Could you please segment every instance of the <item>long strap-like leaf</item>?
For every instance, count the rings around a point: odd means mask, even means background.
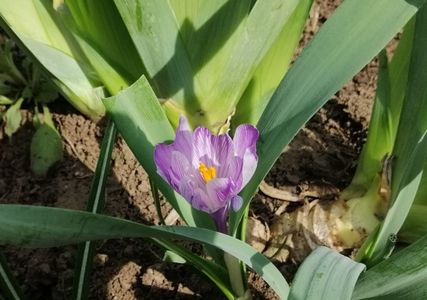
[[[199,242],[216,247],[231,254],[245,263],[261,276],[271,286],[281,299],[287,299],[289,291],[289,286],[280,271],[265,257],[247,244],[230,236],[207,229],[184,226],[148,226],[125,220],[86,212],[55,208],[18,205],[0,205],[0,245],[9,244],[27,247],[49,247],[75,243],[91,240],[98,240],[130,237],[131,238],[184,239]]]
[[[284,148],[288,144],[298,131],[323,104],[342,86],[378,53],[386,44],[408,21],[426,1],[422,0],[346,0],[323,26],[313,40],[306,48],[282,81],[266,108],[258,124],[260,135],[258,146],[259,160],[258,168],[252,180],[242,193],[244,200],[244,206],[248,204],[259,184],[266,175]],[[243,209],[232,217],[232,231],[236,231]]]
[[[388,259],[371,268],[360,277],[355,288],[352,299],[400,299],[404,300],[417,299],[427,299],[427,236],[425,236],[413,244],[393,255]]]

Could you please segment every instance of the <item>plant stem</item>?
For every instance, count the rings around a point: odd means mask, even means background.
[[[241,264],[239,260],[233,256],[227,253],[224,253],[224,260],[229,273],[229,277],[232,288],[234,292],[237,296],[237,299],[252,299],[250,292],[245,287],[243,279],[243,275],[241,271]]]

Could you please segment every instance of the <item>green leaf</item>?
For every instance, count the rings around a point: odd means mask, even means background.
[[[158,96],[166,99],[173,96],[177,99],[184,100],[184,93],[191,99],[193,91],[197,91],[197,85],[194,81],[192,68],[182,41],[179,34],[179,29],[169,2],[164,0],[158,1],[149,0],[145,1],[139,0],[131,0],[127,1],[114,1],[142,60]]]
[[[26,81],[24,77],[17,67],[14,61],[14,57],[13,48],[14,44],[11,40],[7,39],[5,43],[0,45],[0,72],[4,74],[1,74],[9,79],[7,80],[15,85],[25,85]]]
[[[371,265],[380,261],[389,255],[395,244],[389,241],[394,239],[405,220],[418,190],[426,162],[427,144],[427,121],[425,117],[427,113],[427,62],[427,6],[425,6],[416,14],[414,39],[409,70],[409,74],[405,98],[403,105],[393,153],[395,160],[392,177],[391,189],[392,193],[391,198],[392,202],[390,209],[373,242],[365,254],[364,261]]]
[[[93,77],[93,71],[90,67],[90,63],[79,50],[79,46],[52,6],[52,2],[48,0],[37,1],[17,0],[5,0],[0,2],[0,24],[15,41],[28,52],[33,59],[38,62],[40,67],[48,76],[72,105],[88,116],[96,119],[103,115],[105,110],[94,88],[97,82]]]
[[[109,119],[104,133],[104,137],[101,145],[101,149],[90,191],[88,204],[87,205],[87,211],[94,213],[99,213],[103,211],[105,200],[105,190],[107,181],[111,166],[111,156],[117,134],[117,131],[113,121]],[[73,292],[72,299],[87,299],[88,295],[90,279],[90,275],[92,268],[93,259],[96,249],[96,244],[91,241],[87,241],[79,245],[76,262],[75,261]]]
[[[240,124],[247,123],[256,124],[261,116],[264,109],[287,70],[292,59],[303,29],[313,1],[311,0],[304,0],[299,2],[294,11],[284,26],[281,32],[274,43],[268,51],[254,73],[244,93],[239,101],[236,110],[236,115],[231,119],[236,128]]]
[[[254,176],[242,193],[244,200],[244,207],[248,205],[259,184],[266,175],[284,148],[288,144],[298,131],[310,118],[330,97],[379,52],[396,33],[401,29],[423,4],[426,0],[379,0],[375,1],[367,0],[346,0],[341,5],[322,27],[285,76],[266,108],[258,124],[260,135],[258,146],[259,161],[257,170]],[[232,216],[232,232],[235,233],[239,222],[242,216],[243,209]]]
[[[183,257],[179,255],[174,252],[167,250],[164,255],[163,257],[163,261],[168,262],[176,263],[179,264],[183,264],[187,262]]]
[[[362,150],[354,177],[351,184],[343,194],[348,194],[343,198],[352,198],[361,194],[368,189],[374,178],[380,170],[383,158],[387,155],[391,154],[394,145],[407,83],[414,33],[415,18],[413,18],[405,27],[398,46],[389,64],[384,50],[380,54],[379,58],[380,64],[379,77],[377,83],[377,90],[368,131],[368,135],[367,140]]]
[[[416,242],[393,255],[389,258],[371,268],[360,277],[355,287],[352,299],[391,299],[395,300],[402,299],[427,299],[427,250],[427,235]]]
[[[40,124],[32,138],[31,143],[31,171],[37,176],[45,176],[50,168],[55,164],[63,159],[63,147],[61,137],[54,125],[51,115],[47,107],[43,107],[44,115],[43,113],[44,122]]]
[[[402,241],[408,243],[412,243],[422,237],[427,235],[427,224],[426,220],[427,212],[427,205],[425,205],[414,203],[411,208],[405,222],[399,232],[398,237],[399,241]],[[420,193],[420,190],[423,186],[423,179],[421,179],[420,187],[417,193],[417,197]],[[425,178],[426,174],[424,171],[423,178]]]
[[[333,250],[322,246],[314,250],[304,261],[297,271],[290,293],[289,300],[321,300],[338,299],[343,300],[350,299],[355,285],[358,278],[365,268],[364,264],[358,263],[343,255]]]
[[[210,120],[209,127],[216,128],[224,123],[228,116],[233,113],[241,97],[255,72],[265,56],[278,38],[283,28],[291,17],[295,10],[299,2],[295,0],[275,0],[271,1],[256,1],[242,27],[238,29],[236,41],[234,46],[228,54],[228,58],[220,71],[215,73],[218,77],[213,83],[210,90],[203,101],[203,105]],[[220,111],[215,108],[221,107]]]
[[[144,68],[134,45],[118,12],[113,0],[95,0],[91,1],[81,0],[67,0],[66,4],[72,16],[67,24],[70,26],[75,26],[74,32],[87,42],[92,48],[96,49],[100,56],[104,58],[111,66],[115,70],[128,82],[134,82],[142,75]],[[61,16],[66,19],[67,15],[65,11]]]
[[[4,129],[5,133],[10,137],[19,129],[21,123],[22,117],[20,109],[22,104],[24,100],[25,99],[21,98],[8,108],[8,109],[3,117],[4,123],[5,121]]]
[[[13,104],[13,101],[7,97],[2,95],[0,95],[0,105],[8,105]]]
[[[117,6],[141,56],[159,97],[165,99],[167,109],[175,111],[185,112],[193,125],[204,125],[217,131],[236,107],[237,103],[261,61],[276,40],[299,1],[291,0],[258,1],[251,7],[252,1],[191,1],[187,3],[175,1],[149,1],[133,0],[128,2],[116,1]],[[263,26],[258,26],[262,19]],[[216,109],[220,105],[221,110]]]
[[[279,270],[266,258],[247,244],[230,236],[206,229],[190,227],[170,226],[148,226],[121,219],[84,212],[64,209],[19,205],[0,205],[0,245],[10,244],[27,247],[51,247],[92,240],[123,238],[127,237],[131,238],[184,239],[204,243],[218,248],[241,260],[261,276],[268,283],[281,299],[286,299],[289,292],[289,287]]]

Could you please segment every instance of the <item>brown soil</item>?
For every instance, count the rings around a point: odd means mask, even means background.
[[[277,162],[266,179],[267,184],[280,189],[290,188],[299,193],[319,183],[326,184],[342,189],[350,182],[365,135],[375,89],[377,63],[373,62],[366,67],[325,105],[300,132]],[[104,123],[96,124],[67,108],[65,114],[59,110],[53,116],[63,138],[66,157],[44,178],[35,178],[29,170],[29,148],[33,129],[28,121],[11,140],[0,140],[0,203],[17,203],[52,206],[84,210],[104,128]],[[203,276],[188,266],[162,263],[162,251],[146,240],[124,239],[99,243],[92,277],[90,299],[224,299],[221,293]],[[30,299],[69,299],[72,286],[75,246],[46,249],[19,249],[12,247],[3,247],[11,268]],[[145,173],[123,141],[119,139],[113,153],[113,169],[108,184],[105,214],[116,216],[148,224],[158,224],[158,219]],[[250,215],[268,227],[283,202],[258,193],[254,199]],[[318,0],[313,8],[312,19],[308,22],[301,45],[305,44],[324,22],[340,1],[324,1]],[[255,299],[277,299],[274,294],[263,281],[254,274],[250,274],[250,283]],[[277,264],[289,280],[297,269],[295,263]],[[170,212],[170,206],[163,202],[162,209],[164,216]]]

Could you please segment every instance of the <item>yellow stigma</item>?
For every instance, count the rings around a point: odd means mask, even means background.
[[[216,178],[216,171],[215,167],[207,167],[205,164],[201,163],[199,165],[199,171],[205,183],[207,183],[211,180],[215,178]]]

